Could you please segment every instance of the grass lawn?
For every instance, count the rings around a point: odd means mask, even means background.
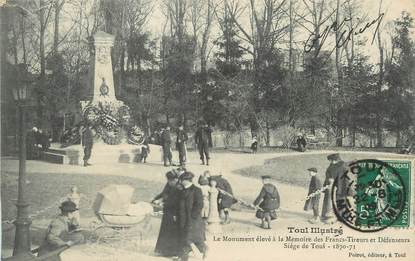
[[[101,175],[79,174],[40,173],[31,173],[27,175],[30,182],[28,186],[28,198],[30,203],[30,207],[29,213],[33,213],[38,210],[42,209],[55,203],[61,198],[68,194],[71,186],[76,185],[81,193],[86,194],[87,200],[82,199],[80,205],[80,213],[82,217],[92,217],[94,214],[91,207],[96,195],[97,191],[110,184],[128,184],[135,188],[135,192],[132,201],[148,201],[163,189],[164,184],[155,182],[151,182],[129,177]],[[17,173],[1,172],[2,182],[1,187],[2,220],[8,220],[16,217],[16,207],[14,203],[17,198]],[[49,218],[57,214],[60,210],[55,206],[38,216],[37,218]]]
[[[329,163],[326,158],[329,153],[325,154],[305,154],[300,157],[297,155],[274,158],[266,161],[264,165],[250,167],[238,170],[235,172],[244,176],[259,178],[263,175],[270,175],[274,180],[285,183],[308,187],[310,178],[309,178],[307,169],[311,167],[315,167],[318,169],[319,175],[323,182],[325,175],[325,171],[327,168]],[[357,159],[368,159],[385,158],[385,156],[381,153],[361,154],[350,152],[340,154],[343,161],[349,161]],[[400,156],[391,156],[397,158]],[[404,160],[406,159],[401,157],[400,159]]]

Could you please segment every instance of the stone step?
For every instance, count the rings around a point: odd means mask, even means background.
[[[55,153],[48,151],[43,151],[45,152],[41,152],[40,158],[43,162],[44,161],[57,164],[61,164],[78,165],[79,163],[79,153],[76,151],[72,151],[70,154],[72,155],[65,155],[61,153]]]

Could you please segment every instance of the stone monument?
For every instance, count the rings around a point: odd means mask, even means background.
[[[97,133],[106,144],[118,144],[124,141],[129,128],[130,113],[128,107],[121,101],[116,99],[113,76],[111,56],[111,48],[114,43],[114,36],[105,32],[99,31],[93,36],[94,52],[91,57],[90,76],[90,88],[92,91],[91,100],[87,101],[81,101],[81,107],[84,121],[93,125]]]
[[[99,31],[94,35],[94,39],[95,53],[93,67],[93,101],[116,101],[114,84],[113,77],[112,67],[111,52],[111,48],[114,43],[114,36],[101,31]]]

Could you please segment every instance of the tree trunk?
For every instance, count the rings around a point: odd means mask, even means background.
[[[355,147],[356,145],[356,127],[354,123],[352,126],[352,147]]]
[[[379,78],[377,87],[377,93],[378,99],[380,99],[382,94],[382,87],[384,79],[384,51],[382,45],[380,28],[377,34],[379,51]],[[377,121],[376,125],[377,147],[382,147],[383,145],[382,128],[382,118],[381,111],[377,110],[376,115],[376,121]],[[379,5],[379,10],[378,14],[381,15],[381,10],[382,0]]]
[[[342,88],[342,73],[340,52],[340,48],[335,47],[335,60],[337,75],[337,82],[339,90],[339,95],[341,96],[343,91]],[[336,145],[340,147],[343,145],[342,130],[339,114],[338,111],[342,108],[335,108],[337,109],[336,116]],[[340,0],[337,0],[336,5],[336,25],[339,25],[340,17]],[[338,44],[340,40],[340,30],[336,30],[335,35],[336,44]]]
[[[41,128],[43,124],[43,110],[42,99],[44,95],[44,90],[46,81],[45,77],[46,77],[46,68],[45,45],[45,32],[46,28],[45,15],[45,8],[43,8],[45,5],[44,0],[40,0],[39,4],[40,8],[39,15],[40,28],[39,41],[39,45],[40,67],[40,75],[38,88],[37,93],[37,111],[38,123]]]
[[[270,147],[270,131],[269,122],[270,121],[266,120],[266,146],[269,147]]]

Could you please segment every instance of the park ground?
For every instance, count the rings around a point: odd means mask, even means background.
[[[235,196],[250,203],[255,199],[261,187],[260,175],[270,174],[278,188],[281,198],[281,207],[278,220],[274,222],[272,231],[264,231],[257,226],[258,222],[253,211],[239,205],[235,205],[231,224],[220,227],[221,232],[230,235],[242,235],[255,234],[268,235],[277,233],[291,225],[306,226],[311,215],[302,210],[309,180],[306,169],[310,167],[318,167],[322,179],[328,163],[325,157],[334,151],[310,151],[303,153],[287,151],[253,154],[221,151],[213,154],[210,166],[200,165],[196,152],[189,152],[189,163],[187,168],[197,176],[209,169],[213,174],[221,174],[229,180],[232,185]],[[76,185],[86,197],[81,203],[82,226],[89,227],[96,219],[91,207],[97,191],[109,184],[128,184],[136,188],[132,201],[148,201],[161,191],[165,183],[164,173],[170,169],[163,167],[160,162],[150,162],[146,164],[130,163],[102,163],[87,167],[54,164],[37,161],[27,161],[28,189],[30,203],[30,212],[33,216],[32,233],[32,243],[35,248],[43,239],[45,230],[51,218],[58,213],[58,201],[68,193],[71,186]],[[134,259],[138,255],[145,260],[166,260],[152,255],[160,223],[160,217],[151,217],[146,223],[125,231],[111,233],[111,229],[106,231],[110,236],[99,244],[93,242],[65,251],[67,256],[66,260],[80,260],[89,256],[89,260],[104,260],[96,256],[119,256],[123,250],[127,256],[134,252]],[[10,255],[13,244],[14,226],[3,221],[12,220],[16,215],[16,208],[14,204],[17,197],[17,179],[18,159],[4,156],[1,161],[1,198],[3,227],[2,228],[2,257]],[[373,152],[340,151],[343,159],[347,161],[366,158],[411,160],[415,157],[389,153]],[[128,258],[119,259],[115,258],[107,260],[127,260]],[[215,251],[210,251],[210,256],[215,256]],[[242,258],[235,258],[231,260],[246,260]]]

